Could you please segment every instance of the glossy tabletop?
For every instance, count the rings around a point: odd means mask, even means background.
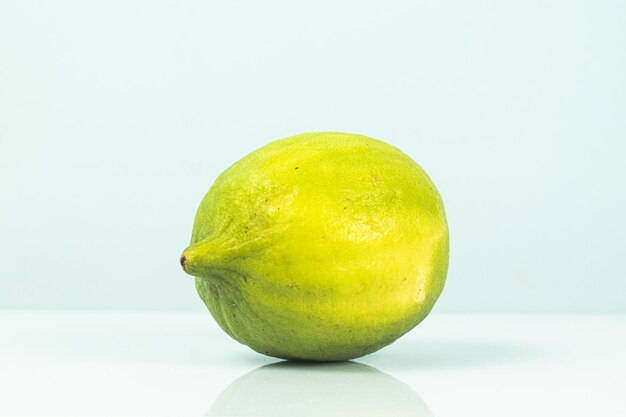
[[[259,355],[227,337],[206,313],[0,312],[0,416],[64,416],[277,416],[384,416],[388,417],[529,416],[626,416],[626,316],[542,315],[430,315],[422,324],[390,346],[374,354],[350,362],[323,364],[290,363]]]

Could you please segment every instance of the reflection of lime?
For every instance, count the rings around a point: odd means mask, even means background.
[[[289,359],[332,360],[350,359],[375,351],[392,342],[416,325],[428,314],[443,288],[448,264],[448,231],[442,200],[428,176],[414,161],[392,146],[363,136],[339,133],[310,133],[273,142],[243,158],[220,175],[201,203],[194,224],[191,246],[184,251],[181,261],[185,270],[195,276],[198,292],[221,327],[234,338],[261,353]]]
[[[333,363],[322,365],[311,365],[282,362],[257,368],[233,382],[215,401],[206,416],[304,417],[363,416],[406,417],[432,417],[431,412],[416,393],[404,383],[372,367],[355,362]]]

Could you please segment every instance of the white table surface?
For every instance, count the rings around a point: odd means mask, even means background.
[[[419,326],[392,345],[376,353],[351,362],[323,365],[292,364],[259,355],[229,338],[218,328],[208,313],[165,313],[1,312],[0,317],[0,416],[278,416],[384,416],[388,417],[419,416],[451,417],[466,416],[568,416],[626,416],[626,316],[542,315],[431,315]]]

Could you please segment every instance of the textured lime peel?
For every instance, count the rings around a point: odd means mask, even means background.
[[[220,175],[202,201],[196,214],[190,246],[182,254],[181,263],[185,271],[195,277],[196,289],[221,328],[236,340],[263,354],[288,359],[326,361],[351,359],[373,352],[391,343],[422,321],[430,311],[443,288],[447,272],[449,239],[443,202],[432,181],[416,162],[391,145],[361,135],[326,132],[304,134],[272,142],[241,159]]]

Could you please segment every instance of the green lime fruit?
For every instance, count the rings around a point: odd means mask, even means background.
[[[233,338],[260,353],[285,359],[323,361],[346,360],[374,352],[391,343],[414,327],[426,317],[443,289],[448,268],[449,236],[443,202],[432,181],[417,163],[392,145],[360,135],[331,132],[303,134],[272,142],[239,160],[220,175],[201,202],[195,218],[190,246],[183,253],[180,261],[185,271],[195,277],[196,289],[220,327]]]

